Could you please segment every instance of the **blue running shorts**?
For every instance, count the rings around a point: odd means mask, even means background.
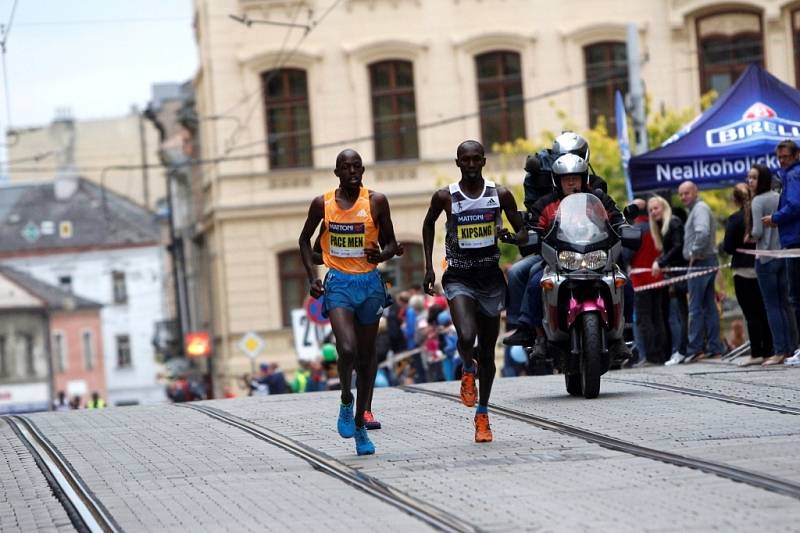
[[[387,299],[387,294],[380,274],[376,269],[366,273],[352,274],[330,269],[325,277],[324,288],[324,305],[326,312],[339,307],[351,310],[360,324],[373,324],[381,318]]]

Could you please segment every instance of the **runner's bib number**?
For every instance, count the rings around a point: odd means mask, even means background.
[[[329,223],[330,249],[330,255],[336,257],[344,258],[361,257],[365,255],[364,251],[365,237],[365,223]]]
[[[495,233],[496,229],[494,212],[488,212],[477,214],[456,214],[456,220],[457,234],[459,247],[463,249],[468,249],[481,248],[495,245]]]

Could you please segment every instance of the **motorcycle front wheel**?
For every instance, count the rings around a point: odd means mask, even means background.
[[[594,399],[599,395],[600,387],[600,381],[602,373],[601,338],[601,330],[600,319],[597,313],[585,313],[582,317],[581,346],[581,369],[580,378],[582,393],[585,398],[590,399]]]

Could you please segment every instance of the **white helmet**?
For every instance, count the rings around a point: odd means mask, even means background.
[[[552,165],[553,185],[557,190],[560,190],[560,185],[561,177],[565,175],[581,175],[582,188],[588,188],[588,163],[581,157],[572,153],[567,153],[560,156]]]
[[[590,155],[589,145],[585,138],[572,131],[566,131],[554,139],[552,151],[556,154],[561,155],[569,153],[579,156],[588,163]]]

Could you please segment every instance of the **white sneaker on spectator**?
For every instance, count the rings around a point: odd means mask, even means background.
[[[665,366],[670,366],[679,364],[683,362],[687,357],[676,351],[671,356],[669,360],[665,362]]]
[[[791,357],[786,359],[783,364],[785,365],[794,366],[800,366],[800,350],[799,350]]]

